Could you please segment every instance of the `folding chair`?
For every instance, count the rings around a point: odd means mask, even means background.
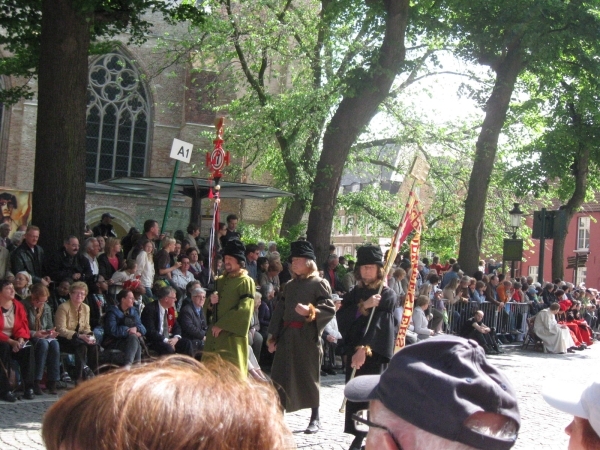
[[[526,335],[523,341],[522,348],[527,349],[530,343],[534,343],[534,350],[541,349],[546,354],[546,350],[541,339],[535,334],[534,330],[535,316],[526,319],[527,323],[528,330]]]

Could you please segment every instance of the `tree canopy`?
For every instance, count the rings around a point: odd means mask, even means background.
[[[33,205],[33,222],[47,224],[39,242],[50,251],[57,249],[65,236],[81,234],[85,224],[85,145],[88,72],[88,55],[94,51],[106,51],[112,44],[105,40],[119,33],[128,32],[132,43],[142,43],[152,23],[146,13],[162,13],[166,20],[173,23],[184,20],[200,21],[204,14],[189,1],[126,0],[117,2],[110,0],[7,0],[2,4],[0,44],[10,53],[0,60],[0,74],[20,77],[24,83],[3,90],[0,102],[15,102],[21,97],[32,97],[28,80],[35,76],[38,82],[38,100]]]

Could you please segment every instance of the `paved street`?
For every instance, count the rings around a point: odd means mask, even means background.
[[[564,427],[570,422],[570,417],[547,406],[540,394],[541,389],[547,382],[564,383],[582,383],[597,375],[600,368],[600,343],[596,343],[591,349],[571,355],[554,355],[542,354],[531,350],[522,351],[517,347],[508,347],[507,354],[489,357],[496,365],[505,371],[515,386],[518,393],[522,419],[522,426],[515,449],[567,449],[568,437],[563,433]],[[343,427],[343,415],[338,412],[343,398],[343,377],[339,375],[323,377],[321,417],[323,430],[315,435],[305,435],[303,431],[308,423],[310,412],[307,410],[287,415],[286,420],[294,434],[298,448],[307,449],[347,449],[351,441],[350,437],[342,433]],[[20,401],[14,404],[8,404],[0,401],[0,449],[44,449],[39,432],[43,413],[52,403],[51,397],[45,395],[33,401]]]

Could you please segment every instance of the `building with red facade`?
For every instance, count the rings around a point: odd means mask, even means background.
[[[585,203],[579,212],[575,214],[569,225],[564,251],[564,280],[578,285],[584,282],[587,287],[600,288],[600,194],[596,194],[595,202]],[[524,260],[521,264],[519,275],[533,276],[536,281],[539,271],[540,240],[533,240],[534,246],[524,252]],[[552,240],[545,240],[544,270],[543,277],[545,281],[551,281]],[[567,269],[569,257],[587,255],[588,259],[584,267],[579,267],[576,272],[573,268]],[[532,218],[530,215],[527,219],[527,225],[531,227]]]

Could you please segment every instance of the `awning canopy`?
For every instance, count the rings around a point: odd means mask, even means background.
[[[129,177],[125,178],[117,178],[103,181],[102,184],[134,193],[145,195],[156,196],[168,195],[172,179],[171,177]],[[240,183],[225,181],[221,181],[220,198],[227,198],[250,199],[266,199],[284,197],[290,197],[294,194],[269,186],[253,184]],[[213,181],[205,178],[187,177],[177,177],[175,184],[175,192],[194,199],[198,199],[207,198],[209,194],[209,188],[213,185]]]

